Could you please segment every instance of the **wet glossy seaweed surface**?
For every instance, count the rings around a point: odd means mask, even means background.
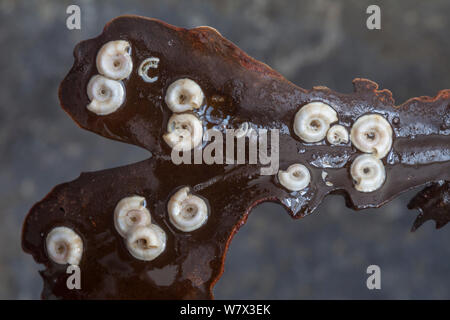
[[[450,90],[442,90],[435,98],[423,97],[411,99],[397,107],[389,90],[380,90],[373,81],[362,79],[354,79],[354,94],[341,94],[324,87],[305,90],[294,85],[265,65],[252,59],[211,28],[203,27],[189,30],[177,28],[152,19],[127,16],[112,20],[99,37],[80,43],[75,49],[75,63],[61,85],[59,94],[62,107],[82,127],[105,137],[137,145],[151,151],[153,157],[142,162],[123,167],[92,173],[83,173],[77,180],[57,186],[48,196],[32,208],[24,224],[23,249],[32,254],[36,261],[45,265],[43,298],[146,298],[153,299],[176,298],[212,298],[212,287],[222,273],[223,263],[228,244],[234,233],[244,223],[251,208],[261,201],[275,201],[284,205],[293,217],[298,218],[313,212],[328,193],[342,193],[350,207],[357,209],[380,206],[402,192],[421,185],[428,186],[412,200],[410,206],[422,210],[413,228],[430,219],[434,219],[440,228],[450,220],[449,182],[450,178]],[[260,176],[260,165],[174,165],[170,158],[170,149],[162,139],[170,113],[164,102],[165,91],[172,82],[184,76],[195,80],[205,92],[206,101],[198,113],[207,127],[236,128],[243,122],[249,122],[253,128],[280,128],[280,168],[284,169],[293,163],[304,163],[310,168],[312,178],[310,186],[300,192],[289,192],[280,185],[275,176]],[[378,113],[384,116],[393,127],[395,135],[393,148],[383,161],[388,179],[379,190],[369,193],[355,191],[349,172],[350,163],[360,152],[350,145],[332,146],[326,143],[305,144],[293,134],[292,123],[295,114],[301,106],[312,101],[324,101],[337,111],[340,123],[349,127],[364,113]],[[86,92],[87,81],[97,73],[95,59],[98,50],[106,41],[125,39],[131,43],[134,69],[129,78],[124,80],[127,100],[116,113],[100,117],[85,109],[89,102]],[[136,260],[128,252],[114,227],[112,215],[117,201],[132,194],[137,194],[145,197],[154,222],[166,232],[168,239],[165,252],[149,263]],[[51,262],[45,252],[45,237],[52,228],[60,225],[70,226],[82,236],[85,248],[80,265],[83,275],[82,290],[67,290],[65,267]],[[174,228],[169,221],[166,209],[167,201],[177,188],[185,185],[192,187],[194,191],[208,200],[212,212],[205,227],[190,233],[183,233]],[[155,74],[159,79],[154,83],[145,83],[137,74],[136,66],[151,55],[161,60]],[[331,187],[321,178],[324,170],[327,174]]]

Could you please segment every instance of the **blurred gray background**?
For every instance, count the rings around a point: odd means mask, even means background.
[[[294,83],[307,89],[320,84],[345,93],[352,90],[351,80],[356,77],[366,77],[391,90],[398,105],[413,96],[435,95],[439,89],[450,88],[450,1],[404,1],[287,1],[283,0],[227,1],[26,1],[0,0],[0,11],[0,209],[0,298],[38,299],[42,285],[38,270],[42,268],[20,250],[21,223],[31,206],[46,195],[54,185],[74,179],[83,171],[92,171],[124,165],[144,159],[149,155],[136,147],[108,140],[78,128],[59,106],[57,98],[57,86],[73,64],[72,51],[77,42],[98,35],[107,21],[121,14],[137,14],[161,19],[171,24],[186,27],[210,25],[251,55],[273,67]],[[293,220],[276,204],[263,204],[252,212],[247,223],[234,238],[227,258],[225,272],[215,289],[216,298],[367,299],[422,299],[450,298],[450,225],[436,231],[432,222],[427,223],[414,234],[409,231],[417,212],[406,209],[406,204],[415,192],[410,192],[380,209],[355,212],[345,207],[343,197],[329,197],[314,214],[301,220]],[[382,31],[369,31],[366,27],[366,9],[369,4],[379,4],[382,11]],[[372,264],[380,265],[382,274],[382,289],[371,291],[366,288],[366,267]],[[69,31],[66,27],[66,7],[74,3],[81,7],[81,30]]]

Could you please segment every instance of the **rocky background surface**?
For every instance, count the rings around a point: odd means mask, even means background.
[[[334,1],[330,0],[302,1],[294,0],[218,1],[26,1],[0,0],[0,7],[0,188],[0,298],[38,299],[42,285],[38,270],[42,268],[20,250],[21,225],[28,210],[37,201],[43,198],[54,185],[74,179],[83,171],[91,171],[123,165],[144,159],[149,155],[136,147],[110,141],[78,128],[59,106],[56,88],[73,63],[72,52],[76,42],[98,35],[107,21],[120,14],[137,14],[161,19],[169,23],[189,28],[201,25],[210,25],[251,55],[278,70],[290,80],[305,88],[323,84],[337,91],[350,92],[352,78],[366,77],[391,90],[398,105],[413,96],[434,95],[441,89],[450,88],[450,19],[450,4],[447,0],[425,1],[420,0],[379,2],[382,12],[382,30],[371,31],[366,28],[366,7],[378,1]],[[410,192],[378,210],[353,211],[345,207],[343,197],[330,196],[312,216],[294,221],[276,204],[262,204],[253,211],[247,223],[234,238],[227,258],[225,272],[215,289],[216,298],[270,298],[314,299],[321,298],[450,299],[450,225],[436,231],[432,222],[427,223],[414,234],[409,231],[417,213],[405,207],[414,192]],[[380,265],[382,274],[382,289],[369,291],[366,286],[366,267],[372,264]],[[70,31],[66,27],[66,9],[71,3],[81,6],[81,30]]]

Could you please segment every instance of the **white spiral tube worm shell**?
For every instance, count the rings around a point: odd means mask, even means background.
[[[378,189],[382,186],[384,182],[386,177],[385,170],[384,166],[381,160],[370,154],[363,154],[356,157],[351,166],[350,171],[352,177],[355,182],[355,189],[361,192],[372,192]]]
[[[311,178],[309,170],[307,167],[301,164],[294,164],[289,166],[286,171],[279,170],[278,175],[278,179],[281,185],[287,189],[291,191],[299,191],[305,188],[309,185]]]
[[[366,153],[371,153],[376,157],[380,159],[385,157],[391,149],[393,140],[393,131],[391,126],[385,118],[378,114],[369,114],[361,117],[354,123],[351,130],[350,137],[352,144],[359,150]]]
[[[147,226],[151,224],[151,216],[149,211],[145,206],[146,202],[144,197],[138,196],[129,196],[131,197],[126,197],[120,200],[116,206],[114,212],[114,224],[117,231],[122,237],[126,237],[126,236],[131,229],[136,226]]]
[[[146,82],[148,83],[152,83],[158,80],[158,76],[150,77],[149,77],[148,73],[149,69],[157,69],[160,59],[156,57],[149,57],[143,61],[139,67],[138,72],[139,76]]]
[[[202,142],[203,136],[203,129],[201,121],[194,115],[187,113],[182,114],[173,114],[168,122],[167,129],[167,133],[163,137],[167,144],[173,149],[177,151],[186,151],[196,147]]]
[[[170,85],[167,90],[165,98],[165,101],[170,110],[176,113],[179,113],[194,110],[192,109],[200,108],[204,99],[204,95],[202,90],[200,86],[194,81],[187,78],[177,80]]]
[[[188,187],[183,187],[174,194],[169,200],[167,209],[171,223],[178,229],[184,232],[188,232],[196,230],[205,224],[208,218],[208,207],[204,199],[203,199],[198,196],[191,194]]]
[[[318,142],[325,138],[331,123],[338,121],[337,114],[335,110],[327,104],[320,102],[312,102],[305,105],[296,113],[294,121],[294,133],[304,141],[309,143]]]
[[[130,75],[133,68],[133,63],[131,57],[131,48],[130,44],[126,41],[122,40],[117,40],[115,41],[110,41],[103,45],[97,54],[96,63],[98,72],[103,75],[111,79],[117,80],[121,80],[126,78]]]
[[[166,234],[161,228],[154,224],[147,226],[137,226],[131,229],[128,234],[126,240],[126,244],[127,248],[131,255],[137,259],[145,261],[149,261],[153,260],[159,256],[165,249],[166,245]]]
[[[344,126],[340,125],[334,125],[328,130],[327,135],[327,140],[330,144],[334,145],[343,144],[347,143],[349,140],[349,135],[346,128]]]
[[[122,83],[118,81],[109,79],[105,77],[100,75],[96,75],[91,78],[88,84],[87,89],[87,94],[91,102],[87,105],[87,109],[92,112],[98,115],[106,115],[110,114],[114,112],[123,104],[125,95],[125,91]]]
[[[48,256],[51,260],[59,264],[63,264],[78,265],[82,257],[83,251],[83,242],[80,236],[76,232],[71,229],[67,227],[56,227],[49,232],[46,238],[46,248]]]

